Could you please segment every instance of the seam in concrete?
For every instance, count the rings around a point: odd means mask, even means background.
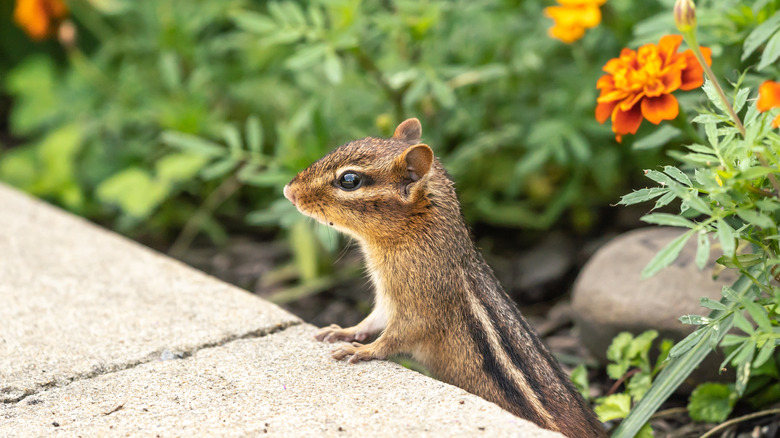
[[[7,404],[21,402],[26,398],[53,388],[66,386],[75,381],[85,380],[133,368],[143,364],[159,360],[162,354],[168,350],[164,348],[153,352],[138,360],[122,363],[95,366],[91,371],[85,372],[39,384],[34,389],[22,389],[11,387],[0,388],[0,395],[2,402]],[[291,327],[303,324],[301,320],[281,322],[273,326],[259,329],[240,334],[235,334],[227,336],[218,340],[198,345],[185,351],[173,352],[173,359],[187,359],[199,351],[224,345],[234,341],[245,339],[258,338],[278,333]],[[22,395],[7,397],[14,391],[22,392]]]

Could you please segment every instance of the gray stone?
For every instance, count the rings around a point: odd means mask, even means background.
[[[572,299],[575,319],[579,327],[582,341],[596,358],[606,362],[606,351],[614,336],[623,331],[627,331],[637,334],[650,329],[657,329],[660,334],[659,339],[668,338],[678,341],[688,335],[696,327],[682,324],[677,318],[685,314],[707,315],[709,310],[700,306],[699,299],[704,296],[716,300],[720,299],[722,286],[731,284],[737,278],[732,272],[726,271],[717,278],[713,279],[714,258],[700,271],[695,264],[696,238],[689,240],[676,262],[649,279],[641,279],[641,272],[652,258],[671,241],[682,233],[682,229],[653,227],[636,230],[620,235],[600,248],[582,270],[574,286]],[[708,369],[700,378],[717,378],[717,363]],[[718,250],[714,248],[711,255],[715,256]]]
[[[276,306],[99,227],[4,186],[0,187],[0,401],[14,400],[47,387],[66,383],[77,378],[125,368],[160,357],[164,350],[180,354],[231,339],[271,332],[301,322],[298,318]]]
[[[392,362],[378,361],[350,364],[331,359],[329,353],[333,346],[312,340],[315,327],[302,324],[265,337],[239,340],[195,352],[191,357],[179,360],[149,362],[129,369],[73,382],[66,387],[51,389],[16,403],[0,404],[0,435],[44,436],[56,433],[60,436],[266,436],[328,436],[351,437],[380,436],[505,436],[551,438],[563,435],[544,430],[460,389],[407,370]]]

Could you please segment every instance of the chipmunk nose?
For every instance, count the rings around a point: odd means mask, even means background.
[[[294,192],[293,192],[288,184],[287,186],[286,184],[283,190],[284,195],[294,206],[296,203],[296,198]]]

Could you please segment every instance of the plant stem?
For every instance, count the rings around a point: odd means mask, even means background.
[[[704,70],[706,76],[710,80],[718,94],[733,121],[743,137],[743,139],[746,135],[746,131],[740,119],[737,115],[714,74],[709,65],[704,58],[697,41],[694,30],[692,30],[683,34],[684,39],[693,52],[697,60]]]
[[[234,174],[226,179],[207,197],[198,209],[187,222],[180,233],[175,240],[168,252],[168,255],[178,259],[189,247],[201,228],[203,223],[214,210],[236,192],[243,185]]]
[[[701,436],[700,438],[707,438],[713,436],[717,433],[735,424],[745,421],[764,416],[776,414],[780,414],[780,408],[775,409],[770,409],[749,414],[729,420],[725,422],[720,424]]]
[[[687,32],[683,32],[683,36],[686,42],[692,51],[697,60],[704,70],[706,76],[711,82],[729,114],[743,138],[746,138],[746,130],[740,119],[736,113],[711,69],[709,65],[704,58],[697,41],[694,28]],[[773,173],[767,175],[769,180],[775,191],[775,195],[780,197],[780,184]],[[769,167],[769,164],[760,152],[754,152],[762,166]]]

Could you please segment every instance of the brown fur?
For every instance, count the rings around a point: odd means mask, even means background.
[[[359,242],[376,290],[376,304],[373,313],[357,326],[343,329],[335,325],[320,330],[316,338],[327,341],[363,341],[380,331],[378,338],[369,344],[345,344],[334,351],[336,360],[351,356],[349,362],[384,358],[394,354],[409,354],[429,368],[436,377],[495,403],[516,415],[573,438],[605,436],[602,426],[503,289],[474,245],[462,216],[453,183],[428,146],[419,143],[421,129],[418,119],[410,119],[398,126],[392,139],[365,138],[342,145],[300,173],[285,188],[285,194],[301,212],[352,236]],[[341,190],[336,181],[347,169],[363,176],[364,185],[352,191]]]

